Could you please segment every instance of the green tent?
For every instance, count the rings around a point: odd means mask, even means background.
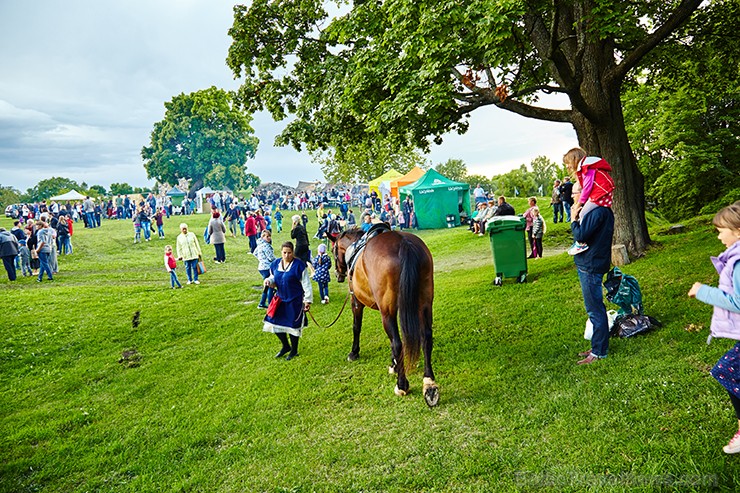
[[[172,188],[165,194],[170,197],[172,205],[178,207],[182,206],[183,200],[187,194],[176,187]]]
[[[463,211],[469,218],[471,214],[469,192],[470,185],[466,183],[455,182],[445,177],[433,169],[429,169],[423,176],[413,183],[399,188],[401,201],[410,195],[414,204],[414,209],[419,229],[431,229],[448,227],[448,216],[454,217],[454,225],[460,225],[460,215]]]

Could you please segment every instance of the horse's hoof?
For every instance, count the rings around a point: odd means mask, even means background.
[[[348,358],[347,358],[349,362],[352,362],[357,360],[359,356],[360,355],[351,352],[350,354],[349,352]]]
[[[397,396],[401,396],[402,397],[407,395],[407,391],[402,390],[397,386],[395,386],[394,392]]]
[[[430,378],[425,377],[423,380],[423,389],[424,397],[426,402],[429,407],[434,407],[438,404],[440,396],[438,387],[436,383]]]
[[[393,375],[397,373],[395,367],[393,366],[389,366],[388,369],[389,374]]]

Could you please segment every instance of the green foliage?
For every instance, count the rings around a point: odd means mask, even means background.
[[[107,193],[106,188],[100,185],[93,185],[89,187],[89,189],[90,195],[94,196],[101,197],[105,196]]]
[[[53,196],[62,194],[71,190],[75,189],[83,193],[82,191],[87,189],[75,181],[67,178],[59,177],[53,177],[51,178],[42,180],[38,182],[36,186],[27,190],[27,195],[30,201],[40,201],[45,200]]]
[[[215,188],[224,188],[235,190],[247,186],[246,165],[247,160],[254,157],[258,142],[250,125],[251,117],[236,106],[230,93],[214,87],[187,95],[181,94],[165,104],[166,112],[163,120],[156,123],[152,132],[150,146],[143,148],[141,153],[148,176],[175,186],[180,178],[187,178],[196,189],[203,183]]]
[[[444,163],[439,163],[435,168],[439,173],[454,181],[463,182],[465,181],[467,174],[467,168],[463,160],[459,159],[449,159]]]
[[[667,219],[674,220],[692,216],[702,211],[713,211],[738,195],[740,188],[740,147],[736,144],[740,138],[740,45],[740,4],[734,0],[710,2],[681,32],[677,40],[664,46],[653,55],[659,59],[661,68],[631,82],[623,99],[628,132],[646,184],[646,196]]]
[[[133,187],[127,183],[112,183],[110,186],[110,195],[125,195],[133,193]]]
[[[391,147],[387,141],[379,140],[370,142],[361,142],[357,144],[334,149],[330,148],[322,151],[316,150],[310,152],[313,162],[320,165],[325,178],[330,182],[366,182],[379,176],[392,169],[405,174],[416,166],[426,170],[429,165],[420,153],[410,148],[398,151]]]
[[[393,394],[394,379],[386,373],[391,351],[377,311],[365,310],[359,361],[345,361],[352,342],[350,309],[345,309],[336,325],[326,330],[311,324],[304,332],[298,358],[288,362],[272,358],[279,344],[274,336],[261,331],[264,312],[256,308],[262,282],[244,237],[226,239],[226,264],[211,264],[213,246],[203,246],[208,269],[200,285],[172,291],[162,263],[163,244],[174,243],[179,217],[165,222],[166,240],[133,245],[131,221],[105,221],[100,229],[75,228],[73,255],[60,257],[61,270],[54,283],[37,284],[33,278],[0,279],[5,306],[12,307],[12,323],[0,324],[3,397],[0,401],[0,491],[103,491],[111,493],[153,491],[381,492],[600,491],[733,491],[740,480],[740,467],[720,449],[738,429],[726,393],[708,374],[710,367],[734,342],[720,339],[705,345],[712,308],[685,296],[694,280],[714,284],[718,277],[707,257],[722,250],[707,216],[685,222],[687,232],[669,237],[654,229],[656,242],[645,257],[623,268],[641,282],[647,312],[665,325],[647,336],[611,340],[609,359],[584,368],[574,364],[587,345],[582,337],[586,316],[572,259],[551,243],[551,236],[566,237],[567,224],[553,225],[546,213],[545,259],[529,262],[528,283],[495,287],[489,237],[477,237],[460,228],[419,232],[435,259],[434,368],[441,392],[440,406],[428,410],[421,395],[421,366],[410,373],[411,395],[401,399]],[[315,304],[311,309],[318,322],[328,324],[338,313],[348,286],[332,281],[330,305]],[[193,231],[204,231],[208,215],[194,215],[185,220]],[[137,368],[122,353],[134,350],[139,356]],[[286,230],[274,236],[276,246],[290,237]],[[141,323],[134,329],[131,316],[139,310]],[[525,201],[512,201],[519,212]]]
[[[492,180],[496,185],[496,193],[502,195],[512,197],[516,196],[521,197],[533,195],[538,192],[536,183],[533,174],[527,170],[527,166],[523,164],[518,168],[507,173],[495,176]]]
[[[5,209],[8,205],[15,204],[20,202],[21,195],[20,191],[10,186],[4,186],[0,185],[0,214],[4,214]]]

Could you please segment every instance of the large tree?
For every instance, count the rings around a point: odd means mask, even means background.
[[[646,196],[661,214],[673,222],[702,212],[712,213],[740,198],[740,69],[740,2],[736,0],[714,0],[709,8],[701,10],[676,33],[678,42],[662,45],[648,56],[658,60],[652,64],[653,70],[640,72],[627,84],[623,99],[627,129],[641,170],[645,176]]]
[[[29,197],[30,201],[38,201],[45,200],[49,198],[69,191],[73,189],[81,191],[80,193],[84,193],[86,187],[83,187],[75,181],[64,177],[52,177],[38,182],[37,185],[32,188],[27,189],[26,195]]]
[[[413,144],[425,150],[446,132],[467,130],[469,113],[488,104],[526,117],[572,124],[582,147],[607,159],[612,165],[617,186],[614,205],[617,220],[615,241],[626,245],[633,254],[641,254],[649,240],[644,213],[643,179],[636,164],[625,130],[620,93],[624,78],[699,7],[701,0],[637,0],[630,3],[601,0],[470,0],[466,2],[443,2],[432,0],[355,1],[346,14],[329,16],[322,0],[256,0],[249,6],[236,6],[228,63],[237,76],[246,76],[238,97],[249,110],[268,109],[277,120],[295,114],[280,139],[297,147],[341,149],[381,138],[397,146]],[[557,110],[536,105],[543,93],[561,93],[570,100],[570,108]]]
[[[246,161],[255,155],[258,142],[250,125],[251,117],[234,104],[232,94],[214,87],[189,94],[180,94],[165,104],[166,111],[164,119],[154,125],[150,146],[143,148],[141,153],[148,176],[175,186],[182,177],[191,181],[191,194],[205,184],[215,188],[241,189],[247,187]]]

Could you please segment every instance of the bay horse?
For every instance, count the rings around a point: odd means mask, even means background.
[[[426,403],[431,407],[436,406],[439,400],[439,390],[434,378],[431,359],[433,341],[432,334],[432,307],[434,294],[433,261],[430,251],[422,240],[410,233],[387,230],[368,239],[360,228],[349,229],[339,234],[333,247],[337,280],[342,283],[349,274],[349,289],[352,299],[353,325],[353,344],[347,360],[354,361],[359,357],[360,347],[359,343],[364,307],[380,311],[385,332],[390,340],[391,350],[391,365],[388,372],[397,374],[396,394],[402,396],[407,394],[410,387],[406,375],[407,369],[415,368],[422,350],[424,357],[423,392]],[[399,318],[401,330],[399,334]]]

